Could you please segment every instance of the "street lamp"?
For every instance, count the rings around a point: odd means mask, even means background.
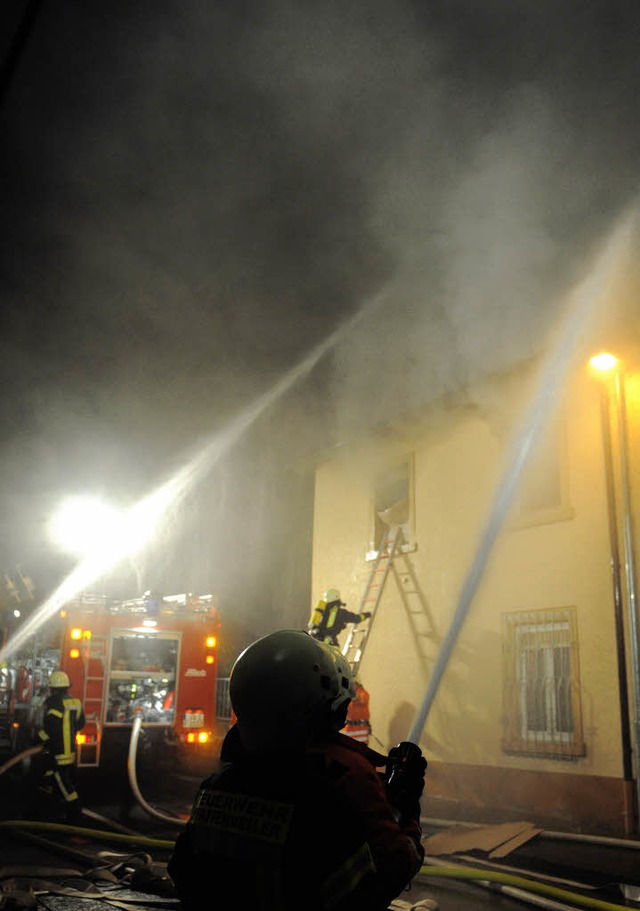
[[[590,358],[590,365],[608,377],[609,381],[601,387],[601,415],[609,525],[616,636],[624,781],[633,782],[633,752],[629,727],[630,714],[629,709],[624,628],[622,587],[620,577],[620,556],[617,505],[611,422],[612,402],[617,436],[617,461],[622,521],[629,632],[634,700],[634,718],[633,722],[636,775],[636,794],[635,821],[640,820],[640,716],[640,665],[638,653],[638,620],[635,563],[628,466],[628,449],[625,388],[623,370],[618,358],[606,351]]]

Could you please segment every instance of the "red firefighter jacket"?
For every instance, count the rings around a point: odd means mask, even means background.
[[[344,735],[334,734],[303,752],[256,757],[245,753],[240,743],[237,724],[227,735],[221,757],[229,762],[200,786],[186,830],[179,835],[168,869],[186,911],[194,911],[202,906],[202,895],[215,894],[217,905],[245,911],[288,911],[302,907],[309,911],[382,911],[406,886],[419,869],[424,855],[418,818],[397,819],[376,768],[384,764],[386,758]]]

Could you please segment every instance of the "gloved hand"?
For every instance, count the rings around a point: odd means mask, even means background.
[[[370,618],[371,616],[371,612],[365,612],[361,614],[361,618],[362,620],[366,620]]]
[[[419,818],[420,812],[420,806],[419,801],[424,789],[427,762],[418,746],[409,742],[403,742],[390,750],[388,759],[386,785],[387,793],[390,803],[399,811],[401,818]]]

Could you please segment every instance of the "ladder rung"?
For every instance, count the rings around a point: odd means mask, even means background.
[[[360,613],[366,605],[370,608],[370,617],[366,622],[364,628],[358,628],[357,624],[352,624],[341,653],[347,657],[354,673],[360,663],[367,640],[371,622],[378,608],[391,566],[391,560],[395,554],[398,541],[401,534],[400,529],[396,526],[392,533],[382,538],[372,567],[364,594],[360,603]]]

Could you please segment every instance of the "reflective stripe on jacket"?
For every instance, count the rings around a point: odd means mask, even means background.
[[[345,735],[354,739],[362,743],[368,744],[371,732],[370,723],[366,721],[352,721],[348,720],[346,725],[342,731]]]
[[[76,734],[84,725],[84,716],[80,699],[71,696],[54,693],[45,700],[43,727],[37,734],[58,766],[74,764],[76,753]]]

